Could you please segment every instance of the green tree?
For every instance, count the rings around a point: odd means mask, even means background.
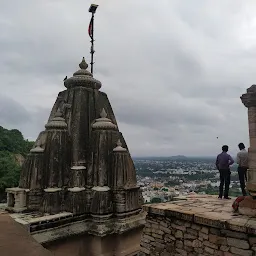
[[[0,193],[4,193],[6,187],[10,187],[17,186],[18,184],[20,172],[21,167],[16,163],[15,158],[13,154],[7,151],[0,151]]]
[[[151,199],[151,203],[161,203],[162,202],[161,198],[155,197]]]
[[[34,144],[35,143],[24,139],[23,135],[20,131],[16,129],[10,130],[4,128],[0,126],[0,200],[2,200],[6,188],[9,187],[17,186],[18,184],[21,167],[15,158],[15,156],[19,154],[25,157]]]

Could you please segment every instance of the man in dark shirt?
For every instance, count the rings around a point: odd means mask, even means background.
[[[227,154],[228,150],[228,146],[227,145],[223,145],[225,146],[222,146],[222,153],[220,153],[217,157],[216,162],[216,166],[219,171],[220,175],[219,197],[221,199],[222,199],[223,193],[223,187],[225,182],[225,184],[224,199],[232,199],[228,197],[230,181],[230,173],[231,175],[230,169],[230,165],[231,165],[235,162],[229,154]]]

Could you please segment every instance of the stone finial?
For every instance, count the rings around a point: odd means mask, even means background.
[[[41,146],[41,144],[40,140],[37,140],[36,145],[36,147],[31,149],[30,152],[33,153],[40,153],[44,152],[44,150]]]
[[[101,129],[112,129],[116,130],[117,128],[118,127],[114,124],[113,123],[111,119],[107,118],[107,114],[104,108],[103,108],[100,114],[100,118],[96,119],[94,123],[92,124],[92,128]]]
[[[62,117],[63,114],[60,108],[58,108],[57,113],[56,111],[55,117]]]
[[[40,139],[38,139],[35,144],[36,144],[36,147],[40,147],[41,146],[41,142]]]
[[[80,64],[79,65],[80,69],[73,74],[73,77],[71,77],[65,80],[64,82],[64,86],[69,89],[69,88],[78,87],[83,87],[95,89],[100,89],[101,87],[101,82],[95,79],[91,73],[87,70],[88,66],[88,65],[86,62],[84,56]]]
[[[122,144],[119,138],[116,144],[117,146],[122,147]]]
[[[104,108],[103,108],[100,114],[101,119],[102,118],[106,118],[107,116],[107,114]]]
[[[114,148],[113,151],[120,152],[125,152],[128,150],[122,147],[122,144],[119,138],[116,144],[118,146]]]
[[[82,69],[86,69],[85,70],[88,68],[88,64],[86,62],[84,56],[80,64],[79,63],[79,67]]]
[[[67,128],[67,124],[65,120],[62,116],[62,115],[61,111],[58,110],[55,115],[55,117],[48,121],[48,122],[45,126],[46,129],[65,129]]]

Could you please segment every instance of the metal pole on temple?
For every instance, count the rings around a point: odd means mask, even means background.
[[[94,15],[96,12],[98,5],[92,4],[91,5],[89,9],[89,12],[92,13],[92,17],[91,18],[88,30],[89,35],[91,39],[91,52],[90,50],[91,56],[91,63],[90,61],[91,67],[91,72],[93,75],[93,63],[94,65],[93,56],[95,51],[94,50],[94,40],[95,42],[94,37]]]

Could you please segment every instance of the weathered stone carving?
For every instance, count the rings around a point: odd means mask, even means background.
[[[136,173],[132,159],[124,139],[118,128],[113,111],[106,94],[99,91],[102,83],[93,78],[92,74],[86,70],[88,66],[84,59],[79,65],[80,69],[72,77],[65,80],[64,84],[67,89],[59,93],[50,115],[44,131],[40,133],[33,148],[27,158],[23,166],[20,178],[19,187],[7,189],[8,197],[8,209],[16,211],[30,210],[39,211],[43,214],[50,214],[54,215],[64,211],[68,212],[75,217],[82,218],[90,223],[89,233],[100,236],[116,232],[120,232],[141,226],[143,222],[144,216],[141,212],[141,190],[136,184]],[[129,218],[129,225],[125,224],[125,218]]]
[[[252,196],[256,196],[256,162],[255,163],[256,155],[256,138],[255,140],[256,134],[256,85],[252,85],[251,87],[247,89],[247,93],[242,95],[241,98],[242,102],[248,109],[248,115],[249,131],[250,143],[250,147],[248,151],[249,155],[249,161],[248,180],[246,186],[249,192]]]

